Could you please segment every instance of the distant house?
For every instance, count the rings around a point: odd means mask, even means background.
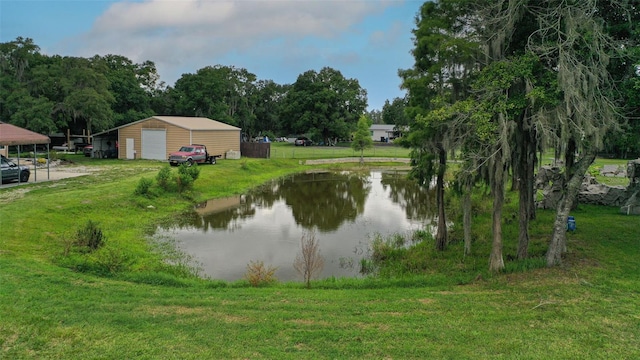
[[[381,124],[373,124],[370,128],[371,135],[373,141],[386,142],[395,138],[394,131],[395,125]]]
[[[93,157],[102,157],[100,153],[115,152],[120,159],[144,159],[167,160],[169,153],[176,151],[183,145],[196,144],[204,144],[210,153],[224,155],[229,151],[240,153],[240,133],[241,129],[227,124],[203,117],[153,116],[148,118],[131,123],[93,135]]]

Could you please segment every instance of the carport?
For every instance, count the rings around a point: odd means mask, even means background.
[[[47,160],[50,160],[49,151],[50,138],[49,137],[8,123],[0,122],[0,148],[4,148],[4,151],[8,157],[8,146],[17,146],[18,152],[18,157],[17,164],[20,165],[20,145],[33,145],[34,160],[33,163],[33,171],[34,181],[37,181],[37,176],[35,156],[37,152],[36,145],[46,144]],[[49,161],[47,161],[47,178],[49,178]]]

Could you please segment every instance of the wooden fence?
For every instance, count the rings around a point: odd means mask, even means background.
[[[241,152],[241,156],[245,157],[256,158],[270,158],[271,152],[271,143],[257,143],[241,142],[240,147]]]

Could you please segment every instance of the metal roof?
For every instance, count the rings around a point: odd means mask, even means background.
[[[0,145],[10,146],[17,145],[46,144],[50,143],[51,141],[49,137],[8,123],[0,122]]]
[[[203,117],[190,117],[168,116],[153,116],[153,118],[190,130],[241,130],[240,128],[224,123],[207,118]]]
[[[373,124],[370,126],[370,130],[378,130],[389,131],[393,131],[395,127],[395,125],[391,124]]]
[[[92,135],[97,136],[142,122],[153,119],[165,122],[169,124],[189,130],[210,130],[237,131],[241,130],[240,128],[224,123],[203,117],[166,116],[154,116],[130,123],[108,130],[98,133]]]

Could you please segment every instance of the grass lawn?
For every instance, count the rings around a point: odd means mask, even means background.
[[[100,174],[0,189],[0,359],[155,359],[160,358],[211,359],[414,359],[437,358],[466,359],[640,359],[640,218],[620,215],[617,208],[582,206],[574,212],[579,229],[568,237],[569,253],[562,267],[546,269],[520,262],[507,260],[508,272],[493,275],[486,272],[490,244],[489,221],[481,202],[474,220],[474,254],[463,258],[460,243],[453,243],[445,253],[435,253],[427,243],[424,252],[433,266],[422,274],[400,277],[317,280],[307,289],[300,283],[277,283],[253,289],[244,280],[232,283],[199,279],[168,268],[148,241],[149,230],[188,208],[195,201],[241,193],[268,180],[308,169],[295,158],[224,160],[214,166],[204,165],[193,190],[182,195],[162,195],[148,198],[132,195],[142,178],[153,179],[165,163],[149,161],[93,160],[77,155],[69,158],[84,165],[102,168]],[[69,240],[88,219],[99,223],[107,242],[104,248],[85,258],[96,264],[118,262],[124,270],[104,275],[70,270],[64,252]],[[533,261],[543,253],[554,213],[541,210],[531,228]],[[505,254],[514,253],[518,222],[511,219],[516,205],[509,201],[505,213]],[[344,165],[322,165],[328,168],[348,167]]]
[[[307,147],[299,146],[289,143],[279,142],[271,143],[271,155],[272,159],[308,159],[329,158],[360,157],[360,152],[352,150],[348,145],[338,146],[311,146]],[[377,144],[370,149],[366,149],[363,153],[364,157],[396,157],[400,158],[405,157],[409,157],[410,150],[404,148],[383,143],[384,144]]]

